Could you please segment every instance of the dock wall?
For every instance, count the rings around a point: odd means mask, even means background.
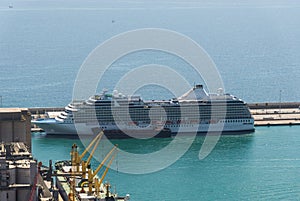
[[[247,103],[248,107],[251,109],[265,109],[288,108],[299,108],[300,106],[300,102],[261,102],[259,103]],[[64,109],[64,107],[35,107],[33,108],[28,108],[29,112],[34,115],[37,114],[44,114],[47,112],[56,112],[63,111]]]
[[[300,102],[284,102],[280,103],[276,102],[278,103],[254,103],[248,104],[255,122],[255,126],[269,126],[290,125],[288,126],[295,125],[300,125],[300,112],[299,105],[300,107]]]
[[[287,108],[285,109],[292,108],[299,108],[300,104],[300,102],[280,102],[282,103],[278,102],[268,102],[264,103],[249,103],[247,104],[250,109],[280,109],[280,108],[284,109]]]
[[[247,104],[252,114],[255,121],[255,126],[263,126],[286,125],[300,125],[300,102],[263,102],[259,103],[249,103]],[[65,110],[61,107],[46,107],[42,108],[29,108],[29,110],[33,116],[37,117],[48,112],[57,112]],[[34,128],[37,129],[39,128]]]
[[[47,112],[57,112],[62,111],[65,109],[62,107],[37,107],[33,108],[28,108],[29,112],[33,115],[45,114]]]

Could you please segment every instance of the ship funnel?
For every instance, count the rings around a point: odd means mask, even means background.
[[[203,89],[203,85],[195,85],[194,87],[184,94],[177,99],[180,100],[200,100],[208,97],[208,95],[204,88]]]
[[[220,95],[224,95],[224,91],[223,88],[220,88],[217,90],[217,94]]]
[[[118,91],[117,90],[113,90],[113,97],[117,97],[118,95]]]

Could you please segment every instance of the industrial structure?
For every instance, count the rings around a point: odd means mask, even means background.
[[[110,151],[95,171],[91,171],[90,163],[92,156],[96,149],[102,136],[104,135],[103,130],[99,133],[82,154],[78,154],[77,145],[72,146],[70,161],[65,161],[57,162],[55,171],[52,170],[52,161],[49,162],[49,167],[44,166],[32,157],[31,152],[31,114],[27,108],[0,108],[0,201],[76,201],[90,201],[94,200],[103,201],[125,201],[129,200],[129,195],[122,197],[110,191],[110,184],[103,181],[116,154],[116,146]],[[97,174],[107,161],[106,167],[102,176],[98,179]],[[88,150],[93,147],[93,148],[86,162],[83,157],[90,151]]]
[[[37,161],[33,159],[31,154],[28,150],[25,144],[21,142],[13,142],[9,143],[1,143],[0,146],[0,201],[33,201],[38,200],[39,195],[43,192],[45,200],[52,200],[52,196],[50,192],[47,188],[40,191],[41,187],[43,186],[42,183],[41,175],[39,174]],[[45,198],[48,197],[48,199]]]
[[[30,153],[31,149],[31,114],[27,108],[0,108],[0,142],[10,143],[11,142],[24,142],[27,147],[28,147]]]
[[[39,166],[36,160],[34,160],[31,154],[31,114],[27,108],[0,108],[0,201],[22,201],[49,200],[53,200],[52,195],[46,186],[39,172]]]

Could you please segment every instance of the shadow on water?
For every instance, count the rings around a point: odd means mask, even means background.
[[[175,200],[178,198],[183,198],[183,194],[187,194],[186,200],[193,200],[195,192],[201,191],[207,193],[197,193],[198,198],[204,200],[208,198],[219,199],[224,198],[233,199],[236,193],[233,189],[238,189],[241,184],[244,189],[246,185],[240,183],[240,179],[234,179],[238,177],[251,182],[251,176],[244,167],[247,166],[247,159],[253,148],[254,135],[249,135],[227,136],[221,136],[217,144],[211,153],[204,160],[199,160],[198,154],[206,136],[196,136],[191,146],[187,152],[173,164],[165,169],[151,174],[133,175],[121,173],[113,170],[109,171],[108,177],[111,182],[117,184],[120,193],[131,193],[133,200],[142,200],[146,195],[150,196],[155,200]],[[82,141],[77,138],[57,138],[43,134],[33,134],[33,152],[37,158],[42,159],[42,162],[47,164],[49,158],[54,161],[70,158],[70,149],[73,143],[78,144],[79,152],[83,151]],[[160,150],[169,144],[174,138],[163,138],[161,139],[153,138],[145,140],[133,139],[109,140],[114,144],[119,144],[120,148],[129,152],[144,154]],[[180,141],[176,148],[178,149],[186,142],[189,137],[183,137]],[[97,168],[98,161],[92,159],[92,166]],[[152,188],[158,193],[153,194]],[[135,186],[142,186],[141,190]],[[240,196],[246,195],[243,191]],[[224,196],[226,190],[228,195]],[[163,188],[163,192],[158,191]],[[177,190],[173,189],[180,186]],[[152,186],[157,183],[156,187]],[[101,143],[99,148],[101,149]]]
[[[119,149],[132,153],[144,154],[153,152],[158,151],[167,146],[174,140],[174,137],[168,138],[160,138],[138,139],[134,138],[126,139],[107,139],[103,137],[102,141],[103,140],[109,140],[113,144],[118,144]],[[239,156],[242,157],[243,154],[247,154],[247,151],[244,152],[243,150],[250,150],[253,139],[253,134],[244,134],[242,135],[222,135],[208,158],[214,157],[219,154],[230,154],[238,149]],[[78,136],[74,135],[66,136],[68,135],[48,135],[44,133],[32,133],[32,138],[36,140],[39,139],[43,139],[48,142],[55,140],[56,143],[67,142],[71,143],[72,140],[80,146],[87,146],[89,143],[95,136],[84,136],[79,138]],[[192,153],[200,150],[206,136],[200,135],[201,136],[196,136],[189,150]],[[181,138],[177,146],[179,146],[178,149],[180,149],[180,145],[185,143],[185,139],[191,138],[190,136],[186,136]]]
[[[206,160],[208,160],[216,158],[220,158],[220,156],[225,159],[229,156],[233,157],[232,156],[243,159],[243,158],[247,158],[247,156],[251,151],[253,144],[254,139],[254,135],[252,134],[249,134],[245,135],[231,135],[221,136],[218,142],[211,153],[207,158]],[[196,147],[196,149],[200,150],[200,148],[202,147],[198,146],[203,144],[204,137],[200,138],[196,138],[196,140],[194,144]]]
[[[192,140],[190,136],[182,137],[176,142],[176,146],[174,152],[180,150],[193,140],[191,146],[178,161],[177,165],[180,165],[182,160],[199,163],[200,162],[204,164],[214,162],[226,162],[230,163],[234,161],[242,162],[250,158],[253,153],[252,146],[253,148],[254,134],[248,134],[246,135],[227,135],[221,136],[219,140],[208,156],[202,160],[199,159],[199,152],[205,139],[205,136],[197,136]],[[79,151],[82,152],[86,146],[90,143],[93,138],[92,136],[81,138],[79,140],[78,136],[55,136],[47,135],[44,133],[32,133],[33,147],[33,152],[40,160],[49,159],[58,160],[69,159],[69,155],[71,147],[74,143],[78,145]],[[110,139],[109,141],[112,145],[117,144],[120,150],[136,154],[145,154],[159,151],[168,146],[175,138],[161,138],[139,139],[135,139],[123,139],[119,140],[115,139]],[[98,153],[101,153],[107,144],[108,139],[103,138],[98,147]],[[43,155],[47,152],[47,156]]]

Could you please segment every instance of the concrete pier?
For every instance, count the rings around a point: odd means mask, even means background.
[[[300,125],[300,102],[267,102],[263,103],[251,103],[247,104],[254,118],[255,122],[255,126],[264,126],[287,125]],[[43,117],[44,114],[47,113],[59,112],[64,110],[64,108],[56,107],[50,107],[46,108],[28,108],[35,118],[39,117]],[[39,128],[33,128],[33,131],[40,131]]]
[[[248,106],[251,110],[258,109],[262,109],[266,110],[271,109],[284,109],[299,108],[300,104],[300,102],[268,102],[262,103],[262,102],[260,103],[249,103],[247,104]]]
[[[267,109],[251,109],[251,112],[254,118],[255,122],[255,126],[266,126],[287,125],[300,125],[300,109],[298,108],[269,108]]]
[[[29,112],[33,115],[42,115],[48,112],[60,112],[64,110],[64,108],[62,107],[37,107],[33,108],[28,108]]]

